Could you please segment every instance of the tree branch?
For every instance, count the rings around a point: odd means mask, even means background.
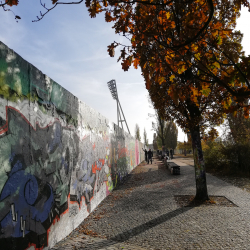
[[[37,20],[33,20],[32,22],[37,22],[43,19],[43,18],[46,14],[52,10],[58,5],[64,5],[79,4],[83,2],[83,0],[81,0],[77,2],[68,2],[70,3],[62,2],[56,2],[54,6],[50,8],[48,8],[45,6],[45,2],[43,5],[42,0],[40,0],[40,3],[43,8],[47,10],[44,13],[40,12],[40,16],[41,17],[37,16]]]

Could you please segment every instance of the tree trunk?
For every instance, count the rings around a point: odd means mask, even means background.
[[[205,167],[205,163],[203,158],[203,154],[201,144],[200,131],[199,126],[195,128],[190,130],[191,132],[192,142],[194,161],[195,170],[196,188],[196,194],[195,199],[198,200],[209,200],[207,189],[206,176]]]

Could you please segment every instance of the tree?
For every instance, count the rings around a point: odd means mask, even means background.
[[[125,35],[131,42],[131,46],[123,46],[120,57],[117,61],[122,60],[122,68],[126,71],[133,64],[136,69],[140,64],[142,68],[148,65],[156,65],[150,70],[145,71],[146,88],[150,88],[151,78],[153,77],[155,82],[162,83],[166,75],[171,74],[171,80],[177,77],[188,84],[194,79],[204,83],[204,91],[215,84],[220,85],[238,100],[249,98],[250,92],[250,56],[245,57],[240,44],[242,36],[239,32],[233,32],[236,23],[236,19],[239,15],[240,3],[234,1],[235,6],[229,1],[202,1],[171,1],[161,5],[162,1],[145,4],[144,1],[130,6],[131,2],[124,1],[122,5],[115,2],[106,13],[106,21],[115,21],[114,27],[116,32]],[[114,49],[121,44],[114,42],[109,46],[108,50],[111,56],[114,56]],[[244,5],[249,7],[248,1],[242,1]],[[199,27],[206,27],[204,31]],[[161,71],[164,66],[164,75]],[[150,53],[150,57],[146,55]]]
[[[196,199],[203,200],[209,199],[207,191],[205,167],[201,145],[201,132],[210,126],[214,126],[223,122],[224,107],[215,101],[225,94],[217,88],[212,89],[208,96],[205,95],[199,90],[200,95],[196,96],[192,94],[192,91],[186,91],[185,89],[191,86],[184,83],[178,82],[178,83],[168,80],[160,85],[156,83],[151,83],[151,87],[149,91],[150,97],[151,97],[155,107],[164,119],[175,119],[179,126],[180,126],[186,131],[190,131],[191,133],[194,156],[196,183]],[[177,101],[172,97],[171,86],[176,83],[180,88],[183,94],[184,95],[179,94],[180,101]],[[192,83],[201,90],[199,82]]]
[[[208,32],[197,44],[193,44],[174,50],[167,49],[162,45],[157,42],[151,37],[144,38],[141,33],[136,34],[135,39],[140,36],[142,40],[135,45],[136,47],[135,51],[140,59],[140,64],[144,78],[154,105],[163,119],[174,119],[186,132],[190,131],[191,133],[194,155],[196,182],[196,199],[208,199],[205,168],[201,144],[201,134],[208,128],[219,124],[223,122],[224,113],[230,113],[244,107],[246,116],[248,116],[248,109],[243,100],[233,97],[242,87],[247,89],[247,83],[248,79],[238,77],[237,65],[231,65],[232,61],[237,62],[239,67],[241,63],[239,60],[242,54],[240,42],[242,37],[239,32],[229,33],[225,32],[225,28],[233,27],[227,19],[226,25],[215,19],[210,23]],[[157,28],[157,20],[155,19],[155,24],[150,25],[149,30],[159,35]],[[221,41],[216,41],[211,27],[218,31],[217,36],[219,35]],[[162,41],[166,41],[167,37],[162,36]],[[145,5],[139,7],[146,11]],[[232,105],[232,99],[238,104]]]
[[[157,115],[156,116],[157,120],[155,124],[153,121],[152,125],[153,129],[156,133],[156,137],[155,140],[159,148],[169,148],[175,149],[177,145],[177,142],[178,130],[176,125],[172,120],[166,121],[163,119],[161,119],[159,114]],[[156,114],[158,113],[157,111]]]
[[[250,136],[250,120],[248,117],[247,120],[244,116],[244,110],[241,111],[243,112],[238,112],[235,116],[232,114],[228,114],[227,118],[229,130],[229,133],[227,137],[231,141],[236,144],[244,144],[249,142]]]
[[[139,126],[136,122],[135,129],[135,138],[139,141],[141,141],[140,130]]]
[[[192,143],[187,142],[183,141],[185,142],[178,142],[177,146],[177,150],[178,149],[182,151],[182,154],[184,154],[186,149],[186,152],[188,149],[188,151],[192,150]]]
[[[154,133],[153,138],[153,149],[156,150],[158,149],[158,146],[156,133]]]
[[[164,135],[166,148],[173,149],[174,149],[178,146],[177,145],[178,129],[176,125],[172,120],[166,122],[165,132]]]
[[[152,129],[156,132],[157,138],[157,143],[159,147],[160,145],[160,148],[165,148],[165,144],[164,135],[165,127],[166,123],[165,122],[161,117],[158,111],[156,109],[156,115],[155,113],[156,121],[157,122],[152,122]]]
[[[143,140],[144,138],[144,145],[147,146],[148,146],[147,132],[146,131],[144,127]]]

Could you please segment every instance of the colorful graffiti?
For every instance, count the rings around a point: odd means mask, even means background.
[[[116,132],[117,127],[97,112],[83,103],[62,87],[24,60],[0,41],[0,243],[1,249],[47,249],[66,236],[84,220],[88,215],[115,187],[143,158],[142,145],[125,132],[118,136]]]

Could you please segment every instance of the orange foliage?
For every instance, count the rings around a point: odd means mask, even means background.
[[[8,4],[7,5],[11,6],[15,5],[18,5],[18,0],[6,0],[4,1]]]

